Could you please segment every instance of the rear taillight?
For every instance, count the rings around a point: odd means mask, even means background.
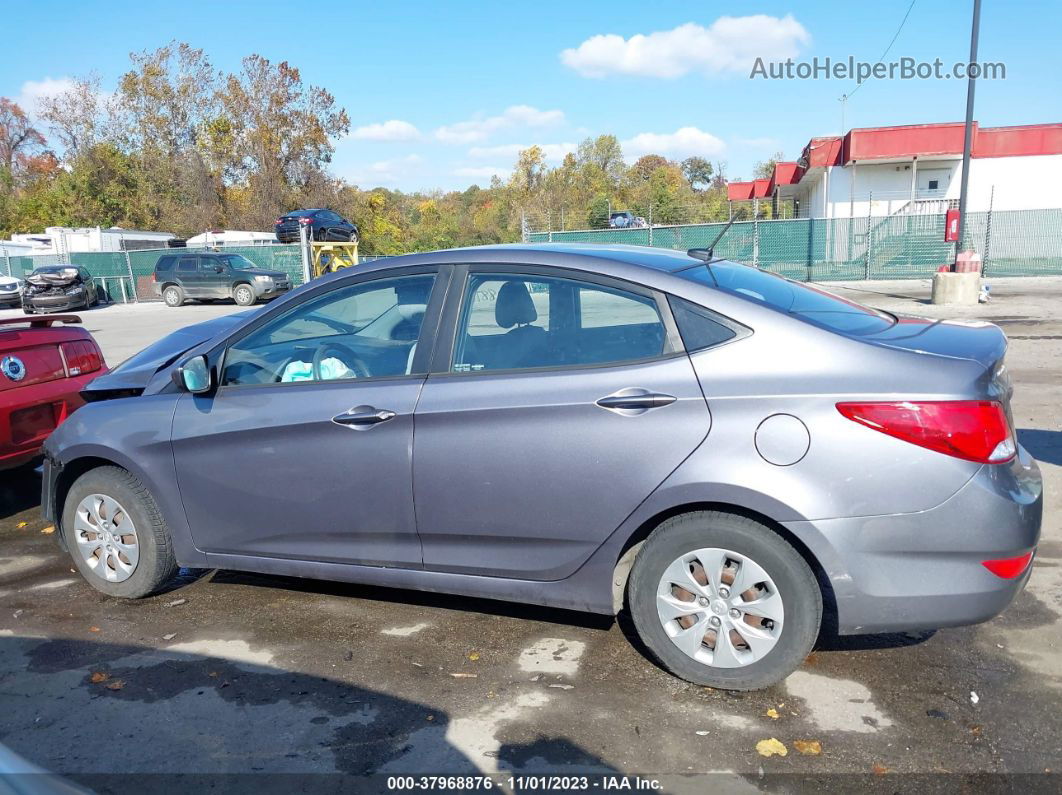
[[[103,357],[95,343],[87,340],[61,343],[61,348],[66,364],[68,376],[74,376],[83,375],[100,370],[103,366]]]
[[[865,426],[894,437],[932,450],[979,463],[1004,463],[1013,459],[1016,453],[1014,436],[1002,405],[993,401],[907,401],[899,402],[840,403],[836,406],[842,415]]]
[[[281,225],[286,220],[283,218],[279,218],[275,220],[275,225]]]
[[[299,217],[299,223],[305,225],[312,224],[313,220],[311,217]]]

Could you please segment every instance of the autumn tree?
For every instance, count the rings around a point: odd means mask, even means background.
[[[753,175],[754,179],[770,179],[773,175],[775,167],[778,163],[784,160],[784,155],[780,150],[766,160],[756,163],[753,170]]]
[[[0,166],[10,178],[15,178],[31,158],[44,150],[46,143],[44,136],[33,126],[23,109],[16,103],[6,98],[0,98]]]
[[[258,54],[243,59],[241,74],[227,76],[220,98],[221,110],[229,126],[228,137],[232,142],[227,168],[236,181],[248,185],[249,201],[240,214],[240,221],[249,228],[268,228],[278,214],[291,209],[301,192],[320,182],[322,171],[331,160],[335,140],[349,132],[349,118],[345,110],[336,106],[334,97],[322,87],[304,85],[299,70],[286,62],[274,64]]]

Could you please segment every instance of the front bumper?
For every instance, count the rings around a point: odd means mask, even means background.
[[[18,293],[0,293],[0,306],[11,307],[16,307],[22,305],[22,296]]]
[[[1035,548],[1039,540],[1043,506],[1042,480],[1035,460],[1021,447],[1016,458],[1008,465],[985,465],[957,493],[936,508],[916,513],[784,523],[796,536],[807,541],[825,569],[836,599],[838,632],[845,634],[907,631],[973,624],[988,620],[1004,610],[1025,585],[1032,570],[1032,562],[1018,578],[1003,579],[986,570],[981,561],[1018,556]]]
[[[277,297],[286,293],[292,289],[290,280],[281,282],[274,282],[270,285],[266,285],[256,282],[252,284],[257,299],[269,299]]]
[[[35,310],[44,311],[60,311],[84,307],[87,299],[85,293],[81,292],[74,295],[44,296],[26,296],[23,301],[23,305]]]

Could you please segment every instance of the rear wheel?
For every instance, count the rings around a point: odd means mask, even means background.
[[[163,291],[162,297],[165,303],[168,307],[178,307],[183,305],[185,299],[183,290],[179,286],[173,285],[168,285]]]
[[[822,597],[815,576],[802,556],[784,539],[764,525],[747,518],[718,512],[698,512],[676,516],[659,525],[637,555],[629,583],[629,605],[639,636],[664,667],[677,676],[697,684],[732,690],[758,689],[779,682],[798,667],[813,647],[821,623]]]
[[[126,470],[111,465],[88,471],[76,480],[66,496],[62,516],[63,539],[80,573],[96,589],[111,596],[126,598],[138,598],[151,594],[174,577],[178,569],[165,523],[151,494],[141,482]]]
[[[240,284],[235,287],[233,291],[233,298],[236,303],[241,306],[252,306],[255,302],[255,297],[254,292],[248,284]]]

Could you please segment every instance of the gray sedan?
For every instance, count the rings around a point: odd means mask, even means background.
[[[709,256],[631,247],[513,245],[456,250],[382,260],[318,279],[260,310],[187,328],[145,350],[90,385],[84,406],[47,440],[43,505],[83,577],[105,594],[132,599],[156,592],[183,566],[244,570],[485,597],[611,614],[627,609],[646,648],[669,671],[692,682],[733,690],[764,687],[788,675],[812,649],[821,631],[862,634],[983,622],[1003,610],[1026,583],[1040,530],[1043,491],[1037,465],[1014,438],[1003,332],[993,325],[895,317],[775,275]]]

